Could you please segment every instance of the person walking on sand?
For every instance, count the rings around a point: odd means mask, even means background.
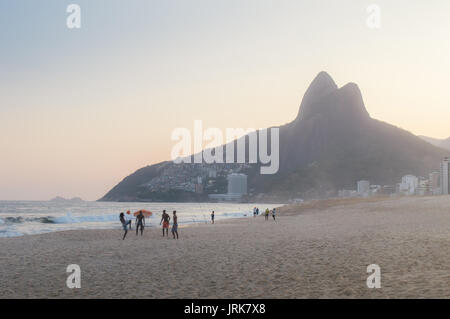
[[[122,225],[124,232],[123,240],[124,240],[127,234],[128,230],[128,227],[129,225],[131,229],[131,220],[126,221],[125,218],[124,214],[122,211],[119,218],[122,224]]]
[[[211,221],[213,225],[214,223],[215,213],[216,212],[212,211],[211,216]]]
[[[253,216],[256,217],[256,207],[254,207],[253,212]]]
[[[276,219],[276,211],[274,207],[272,211],[272,215],[274,222]]]
[[[168,232],[170,217],[166,212],[166,210],[163,210],[162,219],[161,217],[160,226],[162,222],[162,226],[163,238],[165,235],[165,231],[168,238]]]
[[[136,222],[135,220],[136,226],[136,237],[138,234],[139,227],[141,232],[141,236],[143,235],[143,231],[145,226],[145,217],[142,212],[141,210],[138,215],[136,217]]]
[[[259,216],[259,209],[257,206],[256,211],[256,215]]]
[[[174,209],[173,214],[173,219],[172,230],[171,230],[173,237],[174,240],[175,238],[175,234],[176,236],[177,241],[178,239],[178,227],[177,218],[178,218],[176,214],[176,212]]]
[[[266,208],[265,213],[265,220],[267,221],[269,217],[269,214],[270,212],[268,208]]]

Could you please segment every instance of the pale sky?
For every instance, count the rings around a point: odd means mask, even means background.
[[[0,200],[46,200],[58,195],[69,197],[79,196],[87,200],[97,200],[127,175],[144,166],[170,159],[172,130],[178,127],[193,129],[194,119],[203,120],[205,127],[262,128],[287,123],[295,118],[303,93],[319,71],[327,71],[340,87],[352,81],[359,85],[367,108],[372,117],[388,122],[419,135],[443,138],[450,137],[450,0],[347,1],[321,0],[160,0],[156,1],[64,0],[1,0],[0,5]],[[66,8],[71,2],[81,6],[81,29],[68,29]],[[368,4],[377,3],[381,9],[381,29],[369,29],[366,24]]]

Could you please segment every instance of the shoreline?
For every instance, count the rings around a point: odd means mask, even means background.
[[[140,204],[129,205],[125,204],[96,203],[92,205],[71,206],[59,205],[52,206],[45,203],[32,204],[23,202],[12,204],[4,204],[0,209],[0,238],[17,237],[36,234],[49,233],[57,231],[77,229],[120,229],[119,212],[126,211],[136,211],[143,208]],[[185,204],[171,205],[166,203],[159,206],[152,206],[149,210],[154,212],[153,216],[146,220],[147,228],[152,228],[158,226],[161,213],[163,209],[168,209],[168,211],[177,210],[180,216],[179,221],[180,227],[185,225],[203,223],[210,220],[210,214],[211,210],[216,210],[216,220],[220,219],[239,218],[252,215],[250,212],[254,206],[248,205],[239,205],[231,204],[219,205],[211,207],[207,206]],[[126,215],[128,219],[132,219],[134,224],[134,216]]]
[[[101,231],[123,231],[119,221],[118,221],[116,226],[112,226],[111,228],[94,228],[86,229],[88,228],[80,229],[70,229],[58,230],[46,231],[37,233],[29,234],[23,234],[15,236],[0,237],[0,244],[2,239],[16,238],[45,235],[48,234],[69,232],[76,231],[92,231],[96,232]],[[182,229],[190,227],[195,227],[203,225],[207,225],[212,224],[210,220],[205,221],[201,221],[192,222],[180,223],[179,222],[178,229]],[[222,219],[216,220],[216,222],[222,222],[230,220],[236,220],[249,218],[254,216],[242,216],[240,217],[233,217]],[[159,225],[146,225],[145,229],[159,229],[163,226]],[[131,230],[128,230],[129,233],[135,230],[135,223],[133,218],[132,220],[133,222]],[[169,231],[173,225],[170,222]]]
[[[293,216],[300,215],[305,213],[318,212],[322,211],[326,209],[363,203],[368,203],[399,200],[403,198],[420,198],[424,199],[429,198],[435,198],[435,196],[431,196],[423,197],[392,197],[346,198],[340,198],[320,199],[291,204],[283,204],[285,205],[275,207],[277,211],[277,217],[280,213],[284,216]],[[58,233],[76,231],[122,231],[122,227],[118,221],[117,226],[112,226],[113,228],[74,229],[62,230],[57,230],[31,234],[23,234],[18,236],[0,237],[0,242],[2,239],[44,235]],[[206,222],[201,221],[195,222],[180,223],[178,227],[180,229],[199,226],[211,223],[210,219],[206,219]],[[249,218],[254,218],[250,214],[249,216],[233,217],[216,220],[216,223],[220,222],[237,220]],[[160,229],[161,225],[151,225],[144,227],[147,229]],[[134,218],[132,228],[130,232],[135,231],[134,224]],[[262,212],[256,217],[263,217],[264,212]],[[169,228],[170,231],[171,226]]]

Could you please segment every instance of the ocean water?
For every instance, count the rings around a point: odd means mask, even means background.
[[[172,211],[177,210],[179,226],[209,222],[211,210],[215,210],[215,220],[221,220],[231,218],[244,218],[253,216],[253,207],[259,207],[260,211],[270,208],[281,206],[276,204],[249,204],[227,203],[127,203],[105,202],[75,202],[29,201],[0,201],[0,237],[12,237],[68,230],[87,229],[121,229],[121,224],[119,220],[119,214],[128,210],[132,213],[141,209],[151,210],[154,215],[146,219],[146,227],[159,227],[163,208],[172,216]],[[132,219],[134,224],[134,216],[125,214],[128,219]]]

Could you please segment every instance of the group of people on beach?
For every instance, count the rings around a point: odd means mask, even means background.
[[[162,229],[163,237],[165,236],[169,237],[168,232],[170,224],[170,219],[171,219],[170,215],[166,213],[164,209],[161,217],[160,226],[162,223]],[[145,216],[141,210],[136,216],[135,225],[136,223],[136,237],[140,231],[142,237],[145,225]],[[131,230],[132,220],[126,220],[124,212],[121,212],[119,218],[122,225],[124,231],[123,240],[124,240],[129,230]],[[178,230],[178,217],[175,209],[173,212],[172,227],[171,231],[174,239],[179,239]]]
[[[268,210],[270,209],[268,208],[267,207],[264,213],[265,218],[266,222],[269,218],[269,216],[271,213],[274,221],[276,220],[276,211],[274,207],[272,210]],[[258,207],[254,207],[253,212],[253,216],[256,217],[259,215],[259,209]]]
[[[171,216],[165,212],[167,210],[163,210],[161,217],[160,226],[162,223],[162,231],[163,237],[169,237],[168,233],[169,231]],[[142,237],[144,231],[145,225],[145,216],[141,210],[136,216],[135,225],[136,223],[136,237],[139,233],[139,229]],[[124,231],[123,240],[124,240],[129,230],[131,230],[132,221],[125,218],[125,214],[121,211],[119,218],[122,225]],[[175,209],[173,213],[171,234],[173,235],[173,239],[179,239],[178,230],[178,217]],[[268,220],[271,212],[273,219],[275,221],[276,212],[274,207],[272,210],[266,209],[264,213],[265,220]],[[259,216],[259,208],[254,207],[253,212],[254,217]],[[211,223],[214,224],[215,222],[215,213],[216,212],[212,211],[211,216]]]

